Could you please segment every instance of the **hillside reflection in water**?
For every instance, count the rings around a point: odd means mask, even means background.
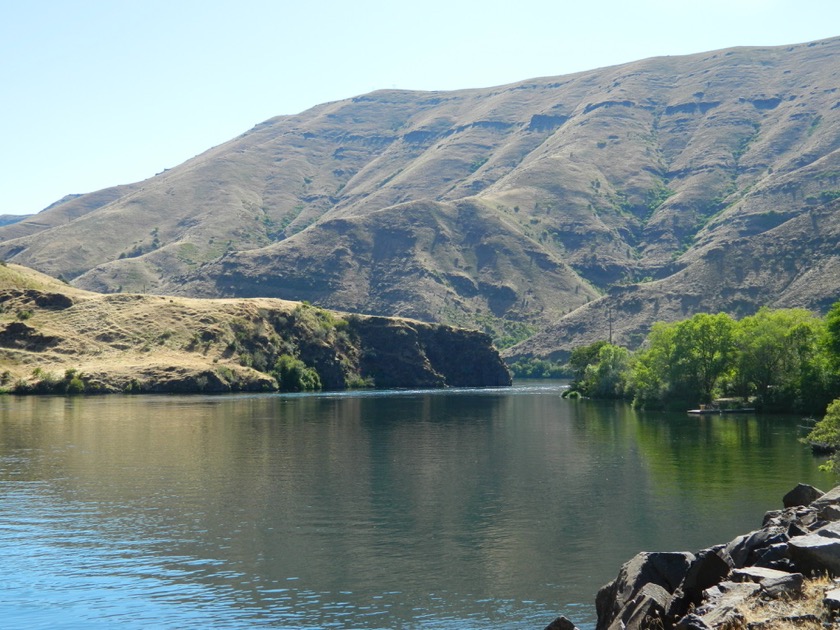
[[[0,577],[5,585],[0,617],[16,626],[127,626],[429,628],[541,628],[561,613],[587,628],[594,624],[594,594],[639,550],[696,550],[758,527],[764,512],[780,505],[780,497],[801,480],[827,489],[833,481],[816,469],[816,460],[797,442],[799,418],[723,417],[693,419],[681,415],[641,414],[622,404],[561,400],[557,384],[528,385],[509,389],[298,396],[7,398],[0,401]]]

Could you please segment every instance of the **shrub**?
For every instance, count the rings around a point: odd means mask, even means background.
[[[310,368],[301,360],[289,355],[281,355],[275,364],[272,374],[278,382],[280,391],[289,392],[311,391],[321,389],[321,381],[317,372],[314,368]]]
[[[835,449],[835,453],[821,468],[829,471],[838,470],[838,459],[840,459],[836,449],[840,448],[840,397],[828,405],[825,416],[814,427],[811,431],[804,439],[807,443],[817,444],[823,447]]]

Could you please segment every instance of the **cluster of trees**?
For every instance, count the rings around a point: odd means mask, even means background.
[[[802,309],[762,309],[755,314],[737,321],[725,314],[699,314],[680,322],[655,324],[641,349],[633,353],[622,347],[600,342],[579,348],[572,353],[569,363],[574,372],[573,388],[585,396],[632,399],[635,405],[646,408],[686,408],[724,396],[748,399],[758,408],[769,410],[787,410],[822,414],[831,400],[840,394],[840,302],[836,302],[824,319]]]

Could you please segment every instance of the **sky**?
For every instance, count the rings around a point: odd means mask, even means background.
[[[834,0],[610,0],[570,2],[566,0],[423,0],[418,2],[387,0],[0,0],[0,214],[35,214],[63,196],[143,180],[230,139],[273,116],[298,113],[316,105],[381,89],[449,90],[500,85],[537,77],[562,75],[661,55],[682,55],[735,46],[784,45],[840,36],[840,2]]]

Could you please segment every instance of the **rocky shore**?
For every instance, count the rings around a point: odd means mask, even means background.
[[[597,630],[685,629],[690,630],[727,630],[741,628],[769,630],[776,628],[822,628],[835,626],[835,615],[840,614],[840,578],[840,543],[840,485],[825,493],[811,486],[800,484],[783,497],[783,509],[767,512],[760,528],[722,544],[695,552],[641,552],[623,565],[615,579],[601,588],[596,596]],[[574,622],[559,616],[545,630],[575,630]]]

